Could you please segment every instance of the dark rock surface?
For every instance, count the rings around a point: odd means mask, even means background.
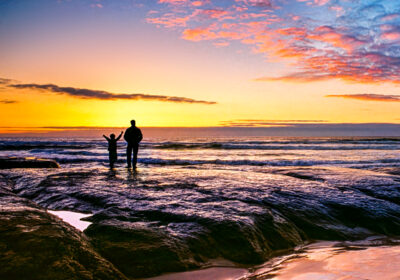
[[[119,272],[112,264],[103,258],[95,251],[86,237],[80,232],[60,219],[48,213],[35,203],[27,199],[19,197],[12,193],[10,188],[4,179],[0,175],[0,279],[94,279],[128,279]]]
[[[127,276],[132,277],[147,277],[167,272],[183,271],[200,267],[206,260],[194,259],[194,254],[183,240],[169,236],[167,231],[158,230],[143,222],[122,222],[117,220],[115,221],[107,221],[107,223],[98,224],[85,231],[88,236],[92,236],[92,241],[97,251],[110,261]]]
[[[56,161],[48,159],[32,158],[27,158],[5,157],[1,157],[0,160],[0,169],[26,168],[57,168],[61,167],[59,165]]]
[[[398,177],[384,173],[344,168],[307,167],[297,168],[260,168],[254,177],[249,177],[227,170],[197,170],[194,177],[191,169],[172,169],[163,173],[154,168],[135,174],[93,168],[62,171],[55,170],[35,183],[27,174],[13,177],[16,183],[14,192],[21,196],[31,199],[41,205],[52,209],[94,213],[89,219],[92,223],[85,232],[96,250],[128,277],[144,277],[171,271],[181,271],[207,265],[215,259],[223,258],[240,264],[260,264],[280,251],[290,249],[300,244],[314,240],[356,240],[375,235],[400,236],[400,186]]]

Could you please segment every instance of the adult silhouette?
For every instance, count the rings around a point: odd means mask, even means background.
[[[127,143],[127,164],[129,169],[132,165],[136,168],[138,150],[139,148],[139,144],[141,141],[143,137],[141,130],[137,127],[136,128],[136,124],[135,120],[131,120],[131,127],[130,127],[125,131],[124,138]],[[133,159],[131,162],[132,152],[133,151]]]

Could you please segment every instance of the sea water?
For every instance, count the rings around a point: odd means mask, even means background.
[[[303,138],[261,137],[179,137],[175,135],[167,137],[145,137],[140,146],[137,170],[127,169],[125,159],[125,142],[119,141],[117,167],[109,170],[106,141],[100,138],[2,138],[0,142],[0,156],[34,157],[53,159],[60,163],[61,169],[32,169],[1,171],[15,182],[14,191],[18,194],[33,200],[47,209],[86,213],[92,215],[87,219],[92,223],[84,233],[93,238],[100,238],[99,233],[111,227],[115,232],[131,232],[132,242],[139,231],[157,235],[162,249],[174,253],[177,257],[159,258],[159,262],[179,264],[174,271],[212,265],[216,259],[224,259],[240,267],[261,264],[278,255],[289,254],[293,248],[321,240],[355,241],[375,236],[395,238],[400,235],[400,138],[359,137]],[[160,272],[170,272],[166,268]]]

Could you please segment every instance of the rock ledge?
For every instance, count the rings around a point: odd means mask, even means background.
[[[10,157],[0,157],[0,169],[24,168],[58,168],[60,167],[58,163],[56,161],[48,159],[43,159],[31,157],[24,158]]]

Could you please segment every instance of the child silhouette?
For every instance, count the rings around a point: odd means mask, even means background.
[[[107,141],[108,142],[109,160],[110,168],[114,168],[114,164],[117,160],[117,142],[121,137],[123,133],[123,130],[117,138],[115,138],[115,134],[110,134],[110,137],[108,137],[104,135],[103,136]]]

